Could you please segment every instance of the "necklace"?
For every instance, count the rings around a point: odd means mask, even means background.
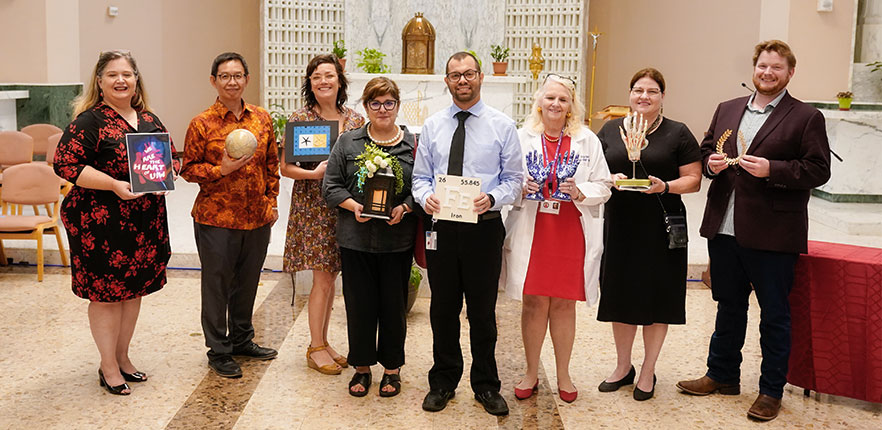
[[[550,136],[546,133],[543,133],[546,141],[552,143],[556,143],[561,140],[561,136],[554,138]]]
[[[660,113],[650,126],[647,131],[646,135],[648,135],[654,132],[660,125],[662,121],[662,116]]]
[[[388,140],[379,140],[373,137],[370,130],[372,124],[368,124],[366,128],[367,134],[370,140],[376,144],[381,146],[385,146],[390,145],[399,141],[402,137],[403,133],[402,129],[398,128],[398,131],[394,137]]]

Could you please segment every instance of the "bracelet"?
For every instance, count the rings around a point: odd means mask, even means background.
[[[662,193],[660,194],[666,194],[668,193],[670,189],[669,184],[666,180],[665,183],[664,181],[665,187]]]

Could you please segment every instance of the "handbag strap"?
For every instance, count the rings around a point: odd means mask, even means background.
[[[658,193],[653,193],[657,199],[662,209],[664,216],[667,218],[668,214]],[[642,160],[638,160],[637,162],[648,178],[649,175],[644,166],[642,162]]]

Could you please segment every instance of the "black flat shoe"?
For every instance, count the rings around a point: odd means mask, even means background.
[[[363,373],[355,372],[352,378],[349,383],[349,394],[355,397],[362,397],[366,396],[371,385],[372,381],[372,374],[368,372]],[[364,387],[364,391],[353,391],[352,388],[356,385],[360,385]]]
[[[103,372],[100,368],[98,371],[99,377],[99,382],[100,386],[105,388],[110,394],[117,395],[127,395],[131,394],[129,386],[125,383],[117,386],[110,386],[106,381],[103,374]],[[124,390],[129,390],[128,392],[124,392]]]
[[[126,382],[145,382],[148,378],[146,374],[142,372],[138,371],[131,374],[120,371],[120,372]]]
[[[475,399],[479,401],[488,413],[495,416],[503,416],[509,414],[509,409],[506,402],[499,392],[493,390],[475,394]]]
[[[601,392],[613,392],[626,385],[634,384],[633,383],[636,376],[636,371],[633,365],[632,365],[627,375],[618,381],[612,382],[608,382],[604,380],[599,386],[598,389]]]
[[[654,391],[656,384],[657,380],[655,375],[653,375],[653,385],[651,391],[647,392],[644,391],[635,386],[633,393],[633,399],[639,401],[643,401],[651,399],[654,395]]]
[[[443,410],[451,399],[455,397],[455,391],[449,391],[438,389],[432,389],[426,395],[422,404],[422,409],[431,412],[437,412]]]
[[[209,367],[217,374],[222,377],[229,378],[242,378],[242,372],[241,368],[235,360],[229,355],[222,355],[212,358],[210,358],[208,362]]]
[[[399,394],[401,389],[400,378],[400,374],[385,374],[385,372],[380,382],[379,391],[379,395],[382,397],[393,397]],[[390,386],[395,389],[391,391],[385,391],[384,388]]]
[[[231,354],[233,356],[246,357],[258,360],[270,360],[277,357],[278,353],[275,349],[262,347],[253,342],[247,343],[247,345],[234,349]]]

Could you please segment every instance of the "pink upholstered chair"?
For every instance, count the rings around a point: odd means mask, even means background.
[[[59,142],[63,134],[64,133],[56,133],[48,138],[48,145],[46,155],[46,161],[48,165],[52,166],[54,163],[54,156]],[[62,195],[66,196],[72,188],[73,184],[66,180],[62,180],[61,191],[60,189]]]
[[[48,165],[29,163],[9,167],[4,171],[3,182],[3,197],[8,203],[23,205],[51,205],[52,209],[49,216],[39,215],[8,215],[0,217],[0,250],[2,250],[2,240],[6,239],[23,240],[34,239],[37,243],[37,253],[38,281],[42,281],[44,269],[43,234],[52,234],[56,236],[62,263],[67,266],[68,262],[58,224],[60,198],[58,190],[61,184],[61,180]],[[1,253],[0,258],[5,258]]]
[[[53,135],[62,132],[61,129],[51,124],[32,124],[21,129],[21,132],[30,135],[34,140],[33,155],[47,155],[47,151],[49,144],[48,138]]]
[[[0,184],[2,184],[2,171],[6,167],[23,163],[30,163],[32,159],[34,142],[33,138],[24,133],[16,131],[0,131]],[[4,215],[7,211],[7,205],[2,198],[2,188],[0,188],[0,208]]]
[[[59,143],[63,134],[64,133],[60,132],[48,137],[48,144],[46,152],[46,160],[47,164],[52,165],[54,164],[54,156]]]

